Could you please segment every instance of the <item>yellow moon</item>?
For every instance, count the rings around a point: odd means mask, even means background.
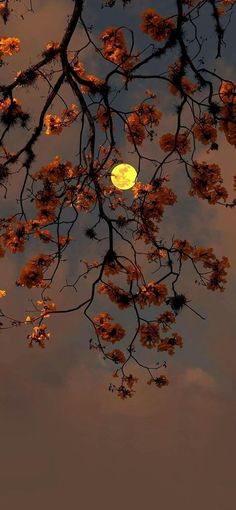
[[[111,175],[111,180],[114,186],[120,189],[126,190],[131,188],[134,186],[137,175],[137,173],[134,167],[128,164],[124,163],[116,165],[112,170]]]

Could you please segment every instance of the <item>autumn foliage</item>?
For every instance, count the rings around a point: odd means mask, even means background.
[[[176,11],[164,15],[149,7],[140,14],[139,30],[115,25],[116,0],[103,3],[103,8],[110,7],[111,23],[99,33],[89,30],[84,1],[76,0],[70,4],[72,12],[60,41],[49,40],[38,61],[18,72],[11,83],[0,85],[1,156],[0,169],[1,192],[7,201],[7,189],[16,173],[23,176],[14,212],[0,219],[0,254],[2,267],[8,254],[23,254],[25,259],[16,281],[16,286],[39,290],[39,295],[31,312],[16,319],[8,311],[2,310],[1,331],[21,325],[32,329],[26,334],[30,348],[37,344],[44,349],[50,340],[47,320],[52,316],[83,311],[92,330],[88,348],[99,352],[107,362],[114,365],[113,381],[108,388],[123,400],[133,396],[139,378],[129,370],[142,367],[148,374],[147,383],[161,388],[170,382],[165,374],[166,362],[162,356],[172,356],[185,345],[181,334],[176,330],[178,315],[186,307],[201,317],[181,290],[181,277],[186,264],[192,268],[193,281],[211,291],[224,291],[230,264],[227,256],[215,254],[210,247],[200,246],[164,233],[161,225],[166,209],[174,206],[178,199],[174,189],[173,164],[186,174],[188,195],[216,205],[235,208],[236,175],[231,189],[226,189],[224,182],[225,169],[208,159],[209,154],[214,156],[222,140],[236,148],[236,83],[223,77],[197,60],[187,42],[185,27],[192,32],[196,42],[202,16],[208,16],[216,42],[216,57],[220,58],[223,48],[224,34],[235,4],[234,0],[176,0]],[[82,277],[92,277],[92,286],[87,288],[87,298],[74,305],[60,309],[50,296],[58,269],[77,236],[85,235],[89,253],[96,254],[95,243],[103,247],[103,254],[94,260],[84,259],[85,270],[64,287],[86,285]],[[112,167],[132,151],[132,161],[140,171],[132,189],[127,193],[113,186],[110,179]],[[39,89],[43,82],[50,86],[37,121],[31,116],[30,99],[27,105],[20,99],[22,87],[30,92],[36,85]],[[0,38],[0,61],[2,69],[21,51],[21,40],[10,35]],[[37,144],[42,137],[58,142],[57,154],[43,165],[37,160]],[[71,43],[77,26],[82,31],[99,70],[97,74],[81,48]],[[62,158],[63,136],[72,130],[77,140],[78,153]],[[11,17],[14,12],[14,2],[0,2],[0,14],[11,35]],[[25,142],[13,151],[9,135],[13,129],[25,132]],[[174,103],[175,115],[170,129],[165,128],[166,96],[170,104]],[[138,324],[131,338],[124,317],[132,311]],[[96,296],[96,304],[100,298],[103,308],[95,314],[88,315]],[[83,216],[91,218],[91,227],[78,233]],[[116,101],[119,92],[124,94],[124,107]],[[150,364],[142,359],[142,352],[152,355]],[[39,241],[43,247],[32,256],[32,249]],[[63,98],[65,87],[71,101],[67,104]],[[169,55],[168,64],[162,64],[161,56]],[[120,320],[115,320],[110,312],[113,307]],[[199,55],[205,52],[198,38]],[[4,300],[7,290],[0,290],[0,297]],[[58,96],[64,102],[63,107],[58,107]],[[144,167],[149,169],[149,178],[145,177]],[[114,92],[113,77],[119,84]],[[151,276],[145,277],[151,267]],[[136,100],[131,101],[134,90]]]

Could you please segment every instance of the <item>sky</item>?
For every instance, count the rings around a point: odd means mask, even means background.
[[[136,370],[139,380],[135,397],[123,402],[108,391],[112,370],[97,354],[87,349],[91,331],[82,313],[50,319],[52,337],[46,349],[28,349],[25,331],[20,328],[1,333],[0,386],[0,505],[5,510],[27,510],[77,508],[104,510],[126,508],[141,510],[145,507],[181,510],[232,510],[236,494],[235,463],[236,459],[235,436],[236,419],[235,392],[236,387],[235,306],[236,273],[235,250],[235,210],[206,204],[187,195],[188,185],[180,169],[176,168],[173,176],[178,196],[178,204],[166,212],[162,228],[166,236],[174,234],[202,245],[212,246],[219,257],[228,256],[231,263],[226,292],[215,294],[193,285],[193,276],[186,272],[182,289],[191,298],[193,306],[208,319],[203,321],[186,309],[179,317],[177,326],[184,339],[184,347],[167,360],[170,385],[160,390],[147,385],[145,374]],[[34,0],[34,13],[25,13],[23,19],[15,13],[6,27],[1,24],[1,34],[19,37],[22,41],[22,51],[1,70],[3,83],[11,81],[17,71],[35,62],[48,40],[60,40],[73,5],[70,0]],[[140,13],[146,6],[146,1],[132,2],[124,9],[120,6],[100,11],[98,0],[85,3],[84,20],[94,26],[93,37],[109,25],[138,26]],[[1,258],[0,275],[2,288],[8,291],[3,305],[18,314],[29,307],[29,293],[14,285],[25,256],[9,255],[7,260]],[[71,278],[78,270],[78,261],[97,249],[81,234],[73,247],[71,263],[62,267],[54,293],[60,306],[79,301],[72,289],[56,294],[66,278]],[[227,34],[221,61],[215,62],[214,39],[207,33],[204,19],[202,28],[209,41],[207,56],[209,65],[215,64],[227,78],[235,79],[234,63],[236,22],[234,13]],[[63,158],[74,159],[77,129],[74,125],[59,144],[57,137],[42,138],[37,147],[37,166],[44,164],[59,151]],[[220,152],[207,155],[207,160],[220,164],[226,185],[232,189],[232,176],[236,174],[234,149],[220,136]],[[19,95],[36,117],[46,90],[41,87],[32,92],[19,91]],[[1,207],[9,214],[15,206],[15,196],[22,177],[18,175],[9,183],[8,201],[1,200]],[[88,50],[84,56],[90,73],[103,73]],[[100,311],[110,311],[117,320],[120,314],[104,298],[99,301]],[[163,129],[173,125],[173,110],[167,107]],[[22,143],[24,134],[12,134],[11,144],[17,147]],[[165,2],[153,1],[148,4],[163,14]],[[124,140],[122,150],[132,164],[136,162]],[[135,105],[139,92],[138,86],[133,96],[123,100]],[[80,44],[83,37],[79,28],[72,44]],[[81,290],[82,295],[89,293],[89,278]],[[81,219],[81,229],[90,224],[90,217]],[[137,42],[141,46],[144,40],[141,34]],[[38,291],[32,290],[30,297],[35,298]],[[132,325],[132,317],[128,316],[126,324]],[[155,148],[149,146],[149,154],[155,153]],[[174,2],[167,4],[170,11]],[[26,256],[34,251],[31,247]]]

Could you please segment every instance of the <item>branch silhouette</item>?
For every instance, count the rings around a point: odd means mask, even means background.
[[[170,185],[169,169],[180,164],[186,175],[188,194],[214,205],[235,208],[236,198],[230,199],[218,164],[199,159],[199,148],[208,154],[218,150],[220,131],[229,145],[236,147],[236,84],[220,75],[217,69],[208,69],[204,59],[209,45],[201,33],[201,22],[207,18],[215,36],[217,62],[226,50],[224,36],[234,11],[235,0],[176,0],[174,13],[164,16],[149,7],[141,13],[139,31],[133,27],[114,26],[115,13],[120,4],[127,9],[133,0],[101,2],[98,10],[107,8],[112,23],[99,34],[89,25],[83,0],[71,1],[71,13],[60,42],[49,40],[38,61],[18,73],[12,83],[0,85],[1,145],[0,183],[6,204],[8,199],[8,186],[16,173],[22,176],[22,185],[16,198],[16,208],[11,215],[0,219],[0,254],[3,266],[8,253],[23,253],[38,240],[43,247],[35,256],[27,257],[15,285],[29,289],[38,288],[40,294],[30,314],[19,319],[1,309],[1,331],[20,326],[33,328],[27,337],[30,348],[36,343],[44,349],[50,338],[46,322],[50,317],[82,311],[94,333],[88,343],[90,349],[102,353],[103,359],[116,366],[113,376],[118,382],[110,384],[109,389],[123,400],[133,396],[138,378],[131,372],[136,365],[148,373],[148,383],[160,388],[169,384],[168,377],[160,370],[166,368],[166,361],[160,361],[162,355],[172,355],[183,346],[182,336],[173,329],[182,310],[187,308],[201,319],[205,318],[190,302],[180,289],[185,265],[192,268],[193,281],[211,291],[223,291],[229,266],[228,257],[218,258],[211,247],[192,245],[188,240],[172,237],[168,242],[162,238],[161,225],[167,206],[174,206],[178,198]],[[86,267],[70,282],[66,281],[59,293],[73,287],[76,292],[85,286],[85,278],[92,282],[86,285],[87,297],[72,305],[59,308],[49,295],[62,264],[71,253],[81,218],[88,214],[92,224],[83,232],[90,251],[97,253],[95,246],[102,247],[102,255],[93,260],[81,260]],[[72,161],[64,161],[57,155],[44,166],[37,163],[38,143],[46,137],[58,138],[58,153],[63,145],[63,135],[76,127],[78,150]],[[114,165],[124,161],[124,145],[128,146],[139,175],[132,189],[126,194],[111,183],[111,172]],[[31,117],[30,103],[25,107],[16,96],[25,87],[29,93],[43,84],[49,87],[37,121]],[[17,37],[0,37],[0,58],[2,71],[10,57],[21,50],[21,42]],[[121,322],[114,322],[113,316],[105,310],[94,316],[91,309],[99,295],[107,297],[108,307],[113,306],[120,311]],[[11,18],[17,6],[10,1],[0,2],[0,14],[10,33]],[[175,111],[173,132],[163,132],[167,96]],[[121,323],[127,309],[134,314],[137,326],[128,341],[129,332]],[[37,22],[37,1],[31,3],[19,16],[29,16]],[[11,132],[24,132],[24,141],[13,150]],[[101,76],[89,73],[88,49],[93,56]],[[74,50],[78,29],[86,41]],[[142,172],[146,165],[153,174],[143,183]],[[151,363],[145,363],[142,352],[151,353]],[[142,316],[150,310],[156,315],[154,320]],[[139,98],[136,104],[130,103],[135,90]],[[58,103],[63,101],[63,111],[58,110]],[[154,275],[151,279],[144,276],[150,271]],[[154,84],[153,89],[145,87],[148,82]],[[0,297],[4,299],[6,292],[1,290]],[[71,97],[69,105],[64,97]],[[26,7],[19,3],[18,10]],[[236,192],[236,175],[233,185]],[[119,348],[112,347],[119,342]]]

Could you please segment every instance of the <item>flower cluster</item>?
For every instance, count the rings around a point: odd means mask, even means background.
[[[163,258],[166,258],[167,254],[165,250],[157,248],[157,249],[149,251],[147,255],[147,260],[151,262],[155,262],[159,261]]]
[[[159,331],[159,324],[157,323],[144,323],[146,324],[141,324],[140,329],[140,341],[143,346],[149,349],[151,349],[157,346],[160,340]]]
[[[89,74],[84,76],[84,80],[85,79],[90,83],[87,85],[82,85],[81,84],[80,89],[83,94],[95,93],[100,90],[103,86],[105,82],[94,74]]]
[[[236,147],[236,84],[233,82],[228,82],[222,81],[219,91],[219,96],[224,105],[221,109],[220,130],[223,131],[228,142],[230,144]]]
[[[108,280],[108,283],[102,283],[98,286],[97,291],[100,294],[104,294],[108,295],[109,299],[117,305],[120,309],[124,309],[129,307],[130,306],[132,301],[132,297],[131,294],[125,291],[111,282],[112,281]]]
[[[135,383],[136,384],[138,382],[138,378],[134,376],[131,374],[129,374],[129,376],[124,375],[124,381],[130,390],[131,389],[132,389]]]
[[[84,64],[76,59],[74,62],[73,67],[73,69],[79,76],[84,77],[85,75],[85,68]]]
[[[103,45],[102,53],[105,58],[117,65],[120,65],[124,71],[129,71],[133,66],[138,58],[130,56],[129,52],[128,52],[124,36],[122,29],[114,27],[110,27],[100,34],[100,39]]]
[[[179,94],[181,95],[185,94],[188,95],[192,95],[197,89],[197,84],[193,83],[187,76],[186,77],[183,70],[181,73],[181,61],[178,59],[175,63],[169,66],[168,71],[168,77],[171,82],[169,85],[169,90],[171,94],[175,96]]]
[[[235,83],[231,81],[227,81],[227,82],[222,80],[219,91],[219,96],[222,102],[226,104],[229,104],[236,103],[236,85]]]
[[[133,187],[132,190],[135,198],[142,198],[142,195],[145,194],[145,199],[142,203],[141,218],[145,225],[149,224],[151,226],[150,221],[155,220],[159,223],[164,213],[165,206],[169,206],[175,203],[177,198],[173,191],[169,188],[161,184],[158,186],[147,184],[145,185],[138,181]],[[132,208],[133,213],[139,215],[140,213],[140,205],[136,202],[133,203]]]
[[[45,133],[45,134],[50,135],[55,134],[59,135],[62,131],[62,122],[61,118],[56,115],[53,115],[49,114],[45,116],[44,124],[46,128]]]
[[[17,80],[17,86],[21,86],[24,87],[33,85],[37,79],[39,75],[37,71],[32,68],[29,68],[25,71],[18,71],[16,74],[15,80]]]
[[[127,283],[131,283],[133,281],[138,281],[141,277],[142,273],[141,272],[141,267],[137,265],[137,266],[133,264],[129,264],[131,265],[126,266],[127,278]]]
[[[207,112],[205,112],[199,117],[200,118],[195,120],[195,123],[193,129],[193,133],[196,139],[198,140],[204,145],[215,142],[217,138],[217,130],[215,126],[214,128],[214,120],[211,114]]]
[[[175,346],[182,348],[183,344],[183,341],[181,336],[176,333],[173,333],[171,337],[169,337],[162,339],[157,348],[159,352],[160,351],[167,351],[169,355],[173,355],[175,351]]]
[[[45,134],[50,135],[58,135],[62,132],[62,128],[70,126],[77,118],[79,114],[78,108],[76,104],[72,104],[70,108],[71,109],[66,109],[61,112],[61,117],[60,117],[56,115],[47,114],[44,119],[44,123],[46,130],[45,129]]]
[[[125,355],[124,354],[121,350],[117,349],[116,349],[112,351],[107,353],[107,356],[116,364],[121,364],[125,363],[126,359]]]
[[[97,120],[100,127],[103,131],[107,131],[107,128],[108,130],[110,124],[110,120],[109,113],[110,113],[111,116],[115,114],[111,111],[108,113],[107,108],[106,108],[102,105],[100,105],[97,111]]]
[[[40,306],[41,314],[44,318],[49,318],[50,316],[50,311],[51,313],[54,312],[56,309],[56,304],[48,297],[43,297],[43,299],[42,300],[38,300],[37,299],[36,304],[39,308]]]
[[[45,342],[49,340],[50,338],[50,333],[48,332],[46,332],[47,326],[44,324],[39,325],[41,326],[34,326],[33,329],[32,333],[27,336],[27,337],[30,341],[29,343],[29,347],[33,347],[33,344],[34,342],[38,344],[41,348],[45,348]]]
[[[147,384],[152,385],[150,384],[155,384],[156,386],[160,388],[169,384],[169,382],[166,376],[164,375],[160,375],[159,377],[153,378],[151,378],[148,382],[147,380]]]
[[[43,280],[44,272],[51,264],[53,260],[52,256],[44,254],[39,254],[41,255],[36,256],[29,260],[25,266],[21,270],[19,278],[16,283],[19,286],[30,288],[39,287],[45,287],[47,284]]]
[[[103,340],[112,343],[112,344],[121,340],[122,340],[125,335],[125,331],[123,327],[118,323],[111,323],[112,318],[109,313],[105,312],[102,312],[93,319],[94,324],[97,335]]]
[[[56,214],[56,210],[60,202],[59,198],[56,196],[56,192],[55,185],[47,180],[43,182],[43,188],[36,193],[35,200],[35,205],[38,210],[38,214],[37,217],[41,224],[43,225],[55,220]]]
[[[177,151],[181,156],[186,154],[190,151],[191,147],[189,136],[188,132],[186,131],[183,133],[177,133],[176,135],[169,132],[162,135],[159,141],[160,148],[166,153],[170,152]]]
[[[140,27],[142,31],[150,37],[155,41],[161,42],[167,40],[175,28],[176,27],[174,22],[171,18],[163,17],[156,12],[155,9],[149,8],[144,11],[142,15],[142,22]]]
[[[29,229],[25,223],[16,221],[16,222],[11,221],[8,225],[4,234],[2,234],[2,238],[4,246],[8,248],[8,250],[12,252],[12,253],[23,252],[24,250],[26,237],[30,230]]]
[[[214,204],[221,200],[226,201],[228,194],[227,190],[222,186],[223,180],[221,176],[221,172],[220,167],[216,164],[209,164],[205,162],[199,163],[196,161],[194,161],[193,166],[193,175],[191,181],[191,187],[189,193],[192,196],[196,195],[197,196],[204,199],[207,199],[210,204]]]
[[[176,318],[176,316],[173,312],[169,311],[166,311],[158,317],[157,321],[159,325],[160,325],[163,332],[167,332],[172,326],[175,322]]]
[[[78,183],[80,178],[84,173],[84,168],[79,166],[73,166],[70,161],[62,162],[60,156],[55,156],[52,162],[47,165],[41,167],[40,170],[34,173],[33,178],[36,181],[42,181],[43,185],[42,189],[38,190],[35,196],[35,205],[39,212],[37,218],[41,225],[54,221],[56,216],[56,209],[60,203],[60,199],[57,195],[57,185],[64,184],[65,202],[64,201],[65,206],[70,206],[74,204],[78,210],[83,210],[88,212],[91,206],[93,206],[96,201],[96,193],[87,186],[81,186],[81,184],[69,184],[71,180],[76,178]],[[47,242],[48,234],[39,234],[35,233]]]
[[[96,193],[91,189],[87,186],[83,186],[82,188],[80,184],[76,187],[76,201],[75,205],[78,210],[84,210],[85,212],[89,212],[89,210],[96,202]]]
[[[183,240],[175,239],[173,245],[173,246],[179,253],[180,254],[183,261],[188,260],[188,259],[191,255],[194,249],[187,240]]]
[[[54,58],[58,56],[60,49],[60,44],[57,42],[53,41],[49,41],[47,44],[45,49],[42,54],[43,57]]]
[[[0,111],[6,111],[9,107],[11,103],[11,100],[12,99],[8,98],[4,100],[0,100]]]
[[[141,145],[146,136],[146,130],[145,128],[149,127],[158,126],[162,115],[160,111],[153,105],[142,103],[132,108],[132,113],[128,116],[127,123],[125,127],[126,135],[128,141],[137,145]]]
[[[223,284],[226,283],[227,270],[230,266],[229,261],[227,257],[223,256],[221,260],[216,258],[212,248],[192,247],[187,241],[183,241],[176,239],[174,242],[174,248],[178,250],[181,255],[182,260],[187,260],[189,257],[194,263],[199,262],[203,264],[203,267],[209,269],[208,277],[205,277],[206,284],[204,283],[208,289],[213,291],[217,290],[224,291],[224,287]],[[203,274],[202,277],[203,280]]]
[[[117,396],[122,400],[133,397],[135,393],[134,386],[138,381],[138,380],[139,379],[131,374],[128,375],[124,374],[122,376],[122,381],[121,385],[117,387],[116,385],[112,384],[110,384],[109,389],[109,391],[116,392]],[[113,376],[114,378],[118,377],[117,370]]]
[[[221,260],[216,259],[210,266],[210,267],[212,271],[207,284],[207,288],[213,291],[215,290],[219,290],[222,292],[224,289],[223,284],[227,282],[226,278],[227,274],[226,268],[227,270],[230,266],[229,261],[227,257],[223,256]],[[209,267],[208,263],[206,267]]]
[[[132,389],[130,389],[123,385],[121,385],[121,386],[117,388],[117,395],[121,400],[125,400],[129,397],[130,398],[134,396],[135,391]]]
[[[158,231],[158,225],[156,225],[150,218],[149,220],[143,219],[142,223],[138,226],[134,235],[134,239],[137,240],[143,240],[145,244],[151,244],[155,239],[155,235]]]
[[[234,5],[236,0],[221,0],[217,9],[218,16],[224,16],[227,12],[227,8],[228,8]]]
[[[142,286],[137,296],[137,300],[139,304],[140,308],[144,308],[145,306],[156,305],[160,306],[161,305],[165,302],[168,293],[166,285],[161,283],[159,284],[153,281],[151,281],[146,285]]]
[[[26,124],[29,119],[29,114],[22,111],[21,104],[19,100],[15,98],[11,99],[10,98],[6,98],[5,100],[0,102],[1,120],[1,122],[7,125],[7,126],[12,125],[19,121],[24,128]]]
[[[23,222],[18,221],[14,218],[9,217],[6,221],[4,226],[5,232],[1,234],[2,241],[6,248],[13,253],[23,252],[25,247],[25,242],[29,237],[30,234],[41,239],[43,242],[48,243],[52,238],[52,234],[47,230],[40,230],[41,224],[39,220],[30,220]],[[5,252],[0,245],[0,257],[4,256]]]
[[[137,145],[142,145],[146,135],[145,134],[145,129],[136,113],[131,113],[133,114],[130,114],[127,120],[127,124],[126,124],[125,128],[127,139],[129,142],[134,143]]]
[[[234,146],[235,148],[236,146],[236,101],[235,103],[231,103],[225,104],[221,111],[220,129],[225,132],[224,133],[226,138],[229,144]]]
[[[88,84],[84,84],[80,86],[80,89],[83,94],[96,93],[101,88],[104,86],[104,81],[93,74],[86,74],[84,65],[82,62],[76,61],[73,66],[73,70],[77,73],[79,77],[88,82]]]
[[[121,272],[122,268],[116,261],[109,261],[105,263],[104,268],[104,273],[106,276],[118,274]]]
[[[60,156],[55,156],[52,162],[45,166],[41,167],[41,169],[33,175],[34,180],[48,181],[52,183],[59,184],[64,181],[70,179],[77,177],[77,171],[75,167],[68,161],[62,164]]]
[[[3,56],[12,56],[14,52],[15,53],[18,53],[20,50],[20,39],[19,39],[15,37],[1,37],[0,40],[0,58]]]

